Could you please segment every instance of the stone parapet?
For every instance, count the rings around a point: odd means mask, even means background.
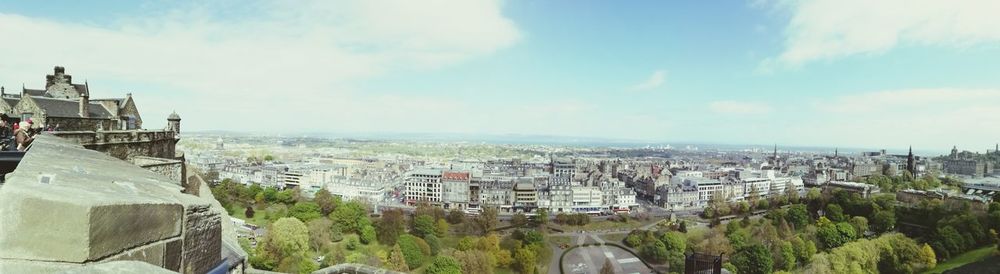
[[[167,130],[150,131],[146,130],[120,130],[116,131],[56,131],[47,133],[66,139],[74,141],[88,149],[104,152],[113,157],[124,160],[139,156],[171,159],[175,157],[175,148],[177,140],[176,132]]]
[[[58,269],[112,261],[129,260],[141,261],[167,270],[185,273],[204,273],[222,264],[222,215],[214,208],[215,200],[182,193],[183,188],[175,180],[114,158],[100,152],[85,149],[73,141],[42,135],[37,138],[14,172],[7,174],[5,182],[0,189],[0,273],[18,273],[49,272]]]

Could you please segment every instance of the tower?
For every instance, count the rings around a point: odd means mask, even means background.
[[[907,160],[907,170],[912,174],[910,175],[916,176],[916,166],[915,157],[912,151],[912,146],[910,146],[908,155]]]
[[[953,159],[957,159],[958,157],[958,153],[957,146],[953,146],[953,148],[950,155]]]
[[[174,132],[176,134],[174,135],[179,135],[180,131],[180,123],[181,119],[178,114],[174,111],[173,113],[168,116],[168,124],[167,129]]]

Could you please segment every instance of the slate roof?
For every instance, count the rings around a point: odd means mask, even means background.
[[[20,100],[20,98],[3,97],[2,99],[8,104],[12,107],[16,105]]]
[[[29,95],[30,96],[44,96],[44,95],[46,92],[46,90],[28,89],[23,89],[23,93],[25,93]]]
[[[77,100],[58,99],[45,97],[31,97],[41,109],[45,110],[46,115],[50,117],[77,118],[82,118],[79,114],[79,101]],[[98,103],[90,103],[89,112],[89,118],[111,119],[115,118],[104,108],[104,106]]]
[[[78,93],[81,96],[88,96],[89,98],[89,90],[86,84],[72,84],[74,88]]]

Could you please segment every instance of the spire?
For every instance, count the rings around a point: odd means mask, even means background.
[[[909,148],[909,155],[913,156],[911,155],[913,155],[912,148],[912,144]]]

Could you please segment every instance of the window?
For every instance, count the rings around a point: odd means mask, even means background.
[[[28,119],[32,118],[33,114],[31,113],[22,113],[21,117],[21,121],[27,121]]]

